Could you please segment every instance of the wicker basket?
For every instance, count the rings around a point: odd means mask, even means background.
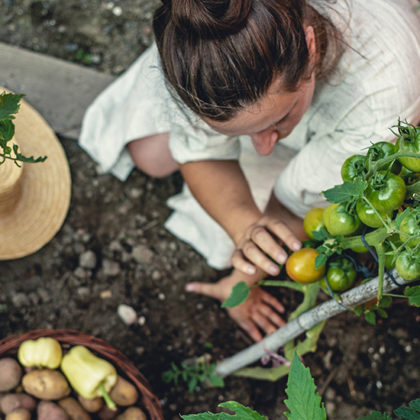
[[[164,420],[161,406],[158,399],[151,390],[148,382],[127,357],[104,341],[95,337],[81,333],[75,330],[58,330],[41,329],[39,330],[32,330],[26,333],[8,337],[0,340],[0,357],[9,356],[15,356],[20,345],[23,341],[36,339],[42,337],[50,337],[54,338],[60,342],[64,349],[74,345],[82,345],[90,349],[100,357],[106,359],[114,365],[122,376],[131,381],[137,388],[141,397],[141,401],[149,416],[150,420]]]

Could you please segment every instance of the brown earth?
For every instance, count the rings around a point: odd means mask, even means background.
[[[208,353],[216,362],[252,344],[215,301],[203,297],[185,294],[184,286],[187,281],[214,281],[223,274],[208,267],[201,256],[162,228],[169,213],[164,201],[180,189],[182,180],[179,174],[164,180],[154,180],[135,170],[124,184],[109,175],[100,173],[93,162],[72,140],[61,138],[72,173],[72,201],[65,223],[54,239],[36,254],[22,259],[0,263],[0,338],[36,328],[73,328],[102,338],[127,355],[148,379],[162,403],[166,419],[179,419],[179,415],[215,410],[221,401],[235,400],[252,407],[270,419],[283,418],[286,378],[274,383],[228,377],[224,388],[200,387],[192,394],[182,382],[177,386],[165,383],[160,376],[170,365]],[[418,359],[419,344],[418,333],[419,311],[397,299],[389,311],[389,317],[373,326],[351,313],[345,313],[327,322],[320,339],[317,352],[304,357],[305,364],[309,366],[328,409],[329,418],[343,420],[360,417],[372,409],[388,412],[417,397],[419,380]],[[0,20],[0,41],[48,54],[114,74],[120,74],[152,40],[150,22],[156,1],[146,0],[102,1],[98,0],[37,1],[29,0],[4,0]],[[136,310],[139,322],[129,326],[123,323],[116,312],[119,304],[127,304]],[[278,290],[289,314],[296,306],[300,298],[294,291]]]

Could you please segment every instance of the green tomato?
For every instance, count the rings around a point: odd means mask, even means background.
[[[415,281],[420,280],[420,248],[418,248],[416,253],[412,254],[410,251],[406,250],[400,253],[396,260],[395,266],[398,273],[402,278],[408,281]]]
[[[322,208],[313,208],[307,212],[304,218],[304,229],[309,238],[314,240],[315,238],[313,234],[313,232],[319,231],[324,225],[322,218],[322,216],[324,209]]]
[[[379,212],[386,212],[396,210],[404,201],[406,190],[406,186],[403,179],[397,175],[390,173],[389,174],[383,171],[378,171],[376,179],[373,183],[369,185],[365,193],[365,196]]]
[[[347,212],[346,207],[343,203],[333,203],[326,208],[323,213],[323,220],[326,228],[329,233],[334,236],[342,235],[345,236],[351,235],[357,231],[361,225],[360,219],[358,218],[357,214],[351,214]]]
[[[367,203],[362,199],[358,199],[356,206],[356,211],[359,218],[360,218],[361,222],[368,226],[373,228],[377,228],[383,226],[382,220],[378,217],[377,212],[380,216],[384,221],[388,218],[392,218],[393,210],[386,211],[382,212],[375,210]]]
[[[400,230],[400,238],[402,242],[406,242],[406,246],[414,248],[420,243],[420,207],[415,209],[411,209],[408,215],[407,214],[401,222],[399,230]],[[410,235],[411,236],[417,236],[414,238],[409,239]]]
[[[327,288],[325,284],[327,280],[330,286],[332,291],[337,292],[342,292],[350,288],[354,284],[357,274],[353,264],[350,260],[344,257],[339,257],[329,263],[327,271],[325,277],[321,281],[321,287]]]
[[[346,159],[343,164],[341,168],[341,176],[344,181],[348,181],[350,182],[359,177],[363,177],[367,173],[366,162],[366,157],[362,155],[353,155]]]
[[[418,131],[419,127],[416,127],[417,134],[414,134],[414,131],[411,131],[409,135],[404,135],[399,137],[396,144],[398,151],[403,152],[416,153],[420,154],[420,131]],[[420,158],[410,157],[402,157],[398,159],[404,167],[414,172],[420,172]]]
[[[367,155],[367,163],[368,169],[379,160],[389,156],[396,153],[397,149],[393,144],[388,142],[380,141],[370,146]],[[401,163],[396,159],[392,164],[391,171],[396,174],[400,173],[401,167]]]

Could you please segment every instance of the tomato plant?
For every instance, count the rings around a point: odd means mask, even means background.
[[[360,220],[355,212],[351,213],[347,210],[346,205],[342,203],[335,204],[333,203],[328,206],[324,211],[323,215],[323,219],[325,226],[327,230],[330,234],[335,236],[342,235],[350,235],[357,231],[361,224]]]
[[[387,220],[388,218],[392,218],[393,210],[383,211],[381,212],[372,207],[371,205],[362,199],[358,199],[356,206],[356,211],[358,216],[362,223],[368,226],[373,228],[377,228],[383,225],[383,220]]]
[[[352,181],[358,177],[363,177],[367,173],[366,160],[366,156],[360,155],[353,155],[346,159],[341,168],[341,176],[344,181]]]
[[[400,232],[400,238],[402,242],[405,242],[406,246],[415,248],[420,242],[420,207],[415,209],[411,209],[407,215],[402,220],[399,228]],[[409,239],[410,236],[414,236],[413,238]]]
[[[379,160],[392,155],[397,151],[396,146],[389,142],[380,141],[372,145],[369,149],[367,155],[367,168],[370,169],[373,164],[377,163]],[[396,158],[390,167],[390,169],[393,173],[398,174],[401,170],[401,164]]]
[[[417,252],[411,252],[408,250],[402,251],[398,256],[396,260],[395,266],[398,273],[401,277],[408,281],[413,281],[420,280],[420,248],[417,248]]]
[[[403,179],[397,175],[383,171],[378,171],[374,179],[367,189],[365,196],[376,209],[381,212],[385,212],[395,210],[403,204],[406,192],[406,186]]]
[[[307,212],[304,218],[304,229],[309,238],[314,240],[315,238],[312,232],[320,231],[324,224],[322,217],[324,210],[323,208],[313,208]]]
[[[407,126],[403,126],[399,125],[399,129],[398,129],[400,136],[399,136],[396,144],[398,151],[407,152],[420,153],[420,128],[409,124]],[[420,158],[412,157],[400,157],[399,160],[406,168],[414,172],[420,172]]]
[[[319,253],[319,252],[312,248],[303,248],[290,255],[286,263],[286,272],[291,279],[299,283],[312,283],[320,279],[325,274],[325,264],[319,268],[315,268],[315,260]]]
[[[328,262],[328,266],[325,277],[321,281],[321,287],[328,290],[326,284],[327,281],[332,291],[337,292],[342,292],[352,287],[356,279],[357,273],[352,262],[348,258],[342,257],[338,257],[333,260]]]

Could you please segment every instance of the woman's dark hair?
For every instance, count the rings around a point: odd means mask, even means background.
[[[314,27],[318,58],[315,70],[318,78],[323,78],[331,72],[339,58],[341,34],[329,20],[307,5],[305,0],[162,0],[162,4],[155,12],[153,26],[165,78],[184,103],[199,116],[219,121],[226,121],[235,116],[238,111],[261,98],[277,76],[282,76],[282,87],[289,91],[295,90],[302,79],[310,76],[309,59],[303,23],[307,23]]]

